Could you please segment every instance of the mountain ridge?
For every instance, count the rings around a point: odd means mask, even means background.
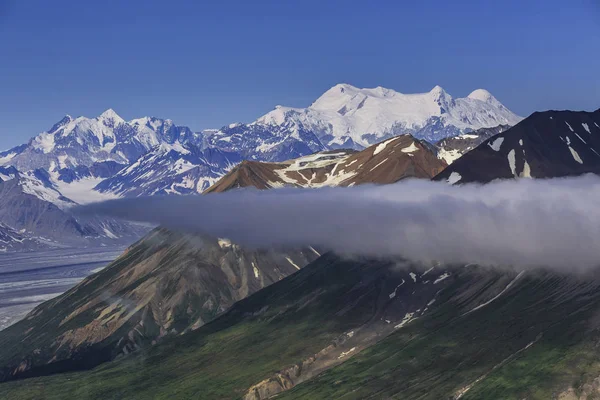
[[[451,183],[467,183],[471,182],[484,183],[497,179],[510,179],[519,177],[532,178],[547,178],[580,175],[586,173],[600,173],[600,110],[594,112],[576,111],[551,111],[537,112],[513,127],[488,139],[456,161],[434,178],[436,180],[445,180]]]

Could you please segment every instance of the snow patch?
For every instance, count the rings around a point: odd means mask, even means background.
[[[574,133],[583,143],[587,144],[587,143],[581,136],[576,133]]]
[[[400,322],[400,323],[395,326],[394,325],[394,329],[398,329],[401,328],[411,321],[413,319],[414,313],[406,313],[404,317]]]
[[[401,149],[401,152],[406,153],[412,153],[419,150],[419,148],[415,145],[414,141],[411,145],[405,148]]]
[[[398,288],[402,286],[405,282],[405,281],[403,278],[402,281],[398,286],[397,285],[393,292],[389,294],[389,298],[392,299],[396,296]]]
[[[50,133],[42,133],[36,136],[32,142],[33,149],[41,150],[45,154],[50,153],[55,147],[55,139],[54,134]]]
[[[356,347],[352,347],[351,349],[345,352],[343,352],[339,355],[338,359],[341,359],[347,356],[352,353],[356,350]]]
[[[291,264],[298,270],[302,269],[296,264],[294,262],[292,259],[286,256],[287,257],[285,257],[287,261]]]
[[[577,152],[570,146],[568,146],[569,149],[573,157],[578,163],[583,164],[583,160],[582,160]]]
[[[218,244],[222,249],[226,248],[230,248],[232,245],[231,241],[229,239],[223,238],[218,238]]]
[[[374,156],[384,150],[387,145],[392,142],[398,139],[397,137],[390,139],[381,143],[376,146],[374,152],[373,151],[373,156]]]
[[[500,138],[496,138],[493,142],[488,142],[488,146],[493,150],[497,152],[500,151],[501,146],[504,140],[504,137],[498,137]]]
[[[415,284],[417,282],[416,275],[415,273],[411,272],[409,274]]]
[[[459,150],[454,149],[452,150],[441,149],[438,153],[438,158],[446,162],[446,164],[450,165],[451,164],[455,161],[462,156],[462,152]]]
[[[571,126],[566,120],[565,123],[572,132],[575,132],[573,128]]]
[[[312,251],[319,257],[321,256],[321,254],[315,250],[312,246],[309,246],[309,249]]]
[[[591,134],[591,131],[587,123],[582,123],[583,128],[590,134]]]
[[[10,153],[2,157],[0,157],[0,165],[3,165],[10,161],[10,160],[16,156],[16,153]]]
[[[513,148],[508,154],[507,159],[508,157],[509,166],[514,177],[517,177],[516,170],[516,166],[515,151]]]
[[[69,183],[57,180],[54,182],[58,190],[66,197],[80,204],[85,204],[118,198],[121,197],[113,193],[102,193],[94,190],[94,187],[104,180],[101,178],[96,178],[88,177],[90,178],[85,178]]]
[[[109,228],[103,227],[103,230],[106,236],[111,239],[118,239],[118,236],[117,236],[108,229]]]
[[[447,180],[448,183],[452,185],[458,182],[462,179],[462,176],[457,172],[453,171],[450,175]]]
[[[531,178],[531,170],[529,165],[527,161],[525,159],[524,164],[524,165],[522,173],[521,172],[520,177],[525,178]]]
[[[451,276],[450,274],[446,272],[437,278],[433,283],[434,285],[446,279]]]
[[[484,307],[488,305],[499,298],[500,297],[508,290],[512,287],[515,282],[523,275],[525,271],[521,271],[500,293],[491,299],[484,303],[477,306],[463,314],[463,316],[473,312]]]

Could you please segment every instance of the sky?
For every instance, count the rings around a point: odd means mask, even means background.
[[[359,87],[383,86],[405,93],[426,92],[438,84],[455,97],[464,97],[475,88],[485,88],[510,109],[524,117],[536,110],[557,109],[596,110],[600,105],[600,0],[520,0],[486,1],[409,0],[405,1],[310,0],[294,1],[278,0],[162,1],[0,0],[0,150],[16,145],[49,128],[64,115],[94,117],[110,107],[127,120],[148,115],[171,119],[194,130],[220,127],[233,122],[250,122],[279,105],[306,107],[330,87],[343,82]]]

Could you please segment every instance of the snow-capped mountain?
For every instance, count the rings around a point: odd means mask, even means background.
[[[34,248],[36,243],[44,246],[57,247],[74,245],[81,246],[99,246],[128,243],[140,237],[149,228],[135,224],[119,221],[109,218],[81,217],[73,215],[69,209],[77,203],[63,195],[52,182],[47,171],[40,169],[23,173],[16,171],[13,167],[7,168],[0,167],[1,171],[13,173],[10,175],[0,172],[2,176],[0,184],[0,223],[4,228],[18,232],[21,239],[29,240],[27,248],[20,246],[11,246],[9,250],[28,250]]]
[[[302,138],[308,134],[313,134],[318,139],[310,142],[316,144],[318,140],[325,149],[349,148],[360,149],[394,136],[408,133],[419,139],[426,140],[433,143],[445,138],[480,129],[494,127],[500,125],[513,125],[519,122],[522,118],[511,112],[486,90],[478,88],[465,98],[454,98],[437,85],[430,92],[418,94],[403,94],[390,89],[379,87],[372,89],[360,89],[347,84],[338,84],[327,91],[307,108],[293,108],[280,106],[250,124],[237,124],[234,132],[230,132],[226,129],[217,132],[218,141],[211,144],[216,145],[233,140],[233,133],[244,137],[247,132],[268,132],[282,138]]]
[[[243,160],[239,153],[222,151],[217,149],[208,148],[203,151],[193,144],[171,144],[163,143],[111,177],[104,180],[95,187],[95,191],[122,196],[133,196],[167,194],[183,194],[200,193],[206,189],[214,183],[231,168]]]
[[[107,197],[202,192],[242,160],[280,162],[319,152],[345,148],[359,150],[397,135],[409,133],[415,137],[432,143],[440,139],[500,125],[513,125],[522,119],[505,107],[488,92],[482,89],[476,90],[467,97],[454,99],[439,86],[425,94],[403,94],[386,88],[360,89],[347,84],[339,84],[328,90],[307,108],[278,107],[250,124],[235,123],[219,129],[194,133],[188,127],[175,125],[172,120],[147,117],[126,121],[111,109],[94,118],[66,116],[49,130],[38,135],[25,144],[0,153],[0,165],[13,166],[23,172],[41,169],[46,171],[52,184],[64,197],[78,203],[100,200]]]
[[[455,136],[443,139],[435,144],[438,150],[438,157],[443,160],[449,165],[466,153],[470,151],[478,146],[487,139],[505,131],[511,127],[507,125],[500,125],[492,128],[482,128],[476,131]]]
[[[203,132],[204,137],[201,145],[203,149],[214,148],[229,152],[236,152],[244,159],[277,162],[310,154],[316,152],[331,149],[320,141],[313,127],[305,127],[294,120],[289,120],[273,125],[269,125],[258,122],[247,124],[238,123],[229,125],[219,130],[207,130]],[[354,146],[346,146],[350,148]]]
[[[593,112],[557,111],[536,112],[515,126],[490,138],[460,158],[433,179],[459,184],[472,182],[485,183],[498,179],[529,178],[548,178],[581,175],[587,173],[600,174],[600,110]]]
[[[188,128],[175,125],[172,121],[149,117],[125,121],[110,108],[96,118],[66,116],[49,130],[34,137],[28,143],[0,153],[0,165],[13,165],[22,172],[42,168],[51,173],[56,173],[59,180],[68,182],[83,177],[99,177],[104,178],[131,163],[151,149],[163,143],[187,142],[196,140],[197,135]],[[103,166],[101,162],[110,162]]]

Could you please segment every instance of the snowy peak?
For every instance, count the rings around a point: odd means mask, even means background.
[[[489,128],[501,125],[514,125],[523,119],[510,111],[485,90],[479,89],[475,91],[467,98],[454,98],[439,85],[425,93],[405,94],[381,87],[363,89],[344,83],[333,86],[322,95],[310,106],[304,109],[279,107],[256,121],[255,124],[276,125],[280,127],[302,127],[313,132],[326,147],[338,146],[344,143],[351,143],[356,150],[400,134],[409,134],[433,143],[447,137],[455,136],[484,128]]]
[[[433,98],[437,100],[437,99],[449,97],[452,98],[448,94],[441,86],[437,85],[428,93],[433,96]]]
[[[369,98],[383,99],[393,97],[399,94],[393,90],[381,87],[360,89],[351,85],[343,83],[335,86],[328,90],[315,101],[309,108],[313,110],[330,111],[340,111],[343,107],[350,108],[354,104],[354,108],[362,108],[361,103],[364,103]],[[339,112],[343,115],[345,112]]]
[[[488,91],[484,89],[476,89],[468,95],[468,98],[485,102],[498,102],[496,98]]]
[[[92,166],[99,162],[109,161],[124,165],[129,164],[145,153],[162,143],[172,144],[176,143],[197,142],[201,141],[201,136],[192,132],[189,128],[175,125],[173,121],[150,117],[141,118],[127,122],[111,108],[94,118],[65,116],[48,131],[40,133],[24,146],[20,146],[0,155],[0,161],[7,165],[12,165],[21,171],[28,171],[41,168],[51,171],[68,168],[73,169],[77,176],[84,169]]]
[[[118,115],[112,108],[110,108],[105,111],[98,117],[97,116],[97,120],[102,122],[106,125],[112,127],[114,127],[122,123],[125,123],[125,120]]]
[[[54,133],[63,127],[67,125],[73,121],[73,118],[69,115],[67,114],[48,131],[50,133]]]

